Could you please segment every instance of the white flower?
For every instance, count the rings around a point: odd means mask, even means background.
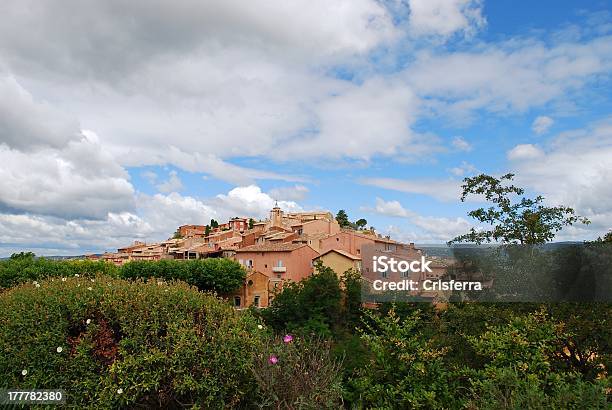
[[[63,281],[61,282],[63,282],[67,281],[66,280],[65,276],[64,278],[63,276],[61,280]]]
[[[261,329],[259,330],[263,329],[263,327],[260,323],[257,327],[259,328],[257,329]]]
[[[37,281],[33,281],[33,284],[36,285],[39,283]]]
[[[56,353],[60,353],[64,350],[63,349],[60,345],[59,347],[57,347],[56,351],[58,352]]]
[[[27,375],[28,371],[25,369],[23,369],[21,373],[23,376]]]
[[[92,287],[88,287],[87,289],[91,291],[92,289]]]
[[[91,279],[91,282],[95,282],[95,280],[93,279]]]
[[[117,393],[120,394],[124,393],[123,392],[123,390],[124,389],[121,388],[117,389]]]
[[[77,287],[80,287],[80,283],[79,284],[78,282]]]
[[[168,289],[165,289],[165,292],[168,292]]]
[[[91,319],[87,319],[86,322],[87,326],[88,325],[91,323]]]
[[[78,277],[79,277],[79,274],[76,274],[73,276]]]
[[[35,287],[36,286],[38,289],[40,286],[40,284],[36,283]]]

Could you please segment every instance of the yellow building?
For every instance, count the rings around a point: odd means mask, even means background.
[[[314,262],[320,260],[324,266],[328,267],[335,271],[339,275],[341,275],[348,270],[352,269],[358,272],[361,272],[361,258],[343,250],[337,249],[331,249],[313,259]]]

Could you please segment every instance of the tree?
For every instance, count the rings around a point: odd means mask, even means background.
[[[10,257],[11,260],[30,260],[35,258],[35,254],[33,252],[27,251],[29,252],[25,252],[13,253]]]
[[[248,225],[249,229],[253,229],[254,225],[254,221],[255,222],[253,218],[249,218],[249,220]]]
[[[363,218],[361,218],[355,222],[355,225],[360,229],[364,229],[367,225],[367,220]]]
[[[218,223],[215,219],[211,219],[210,224],[211,228],[218,228],[219,224]]]
[[[205,228],[205,236],[208,236],[209,235],[211,231],[211,227],[208,225],[206,225]]]
[[[341,209],[342,210],[339,210],[336,216],[336,220],[342,228],[349,227],[350,227],[351,224],[348,218],[346,211]]]
[[[594,241],[591,242],[595,243],[612,243],[612,230],[609,230],[603,237],[599,237]]]
[[[456,237],[448,243],[467,242],[480,244],[484,242],[500,242],[508,244],[541,244],[552,240],[557,232],[565,227],[577,223],[590,224],[587,218],[576,215],[572,208],[564,206],[548,207],[543,204],[544,198],[539,195],[534,198],[523,197],[518,201],[514,200],[513,196],[520,196],[524,195],[524,189],[508,183],[514,178],[514,174],[509,173],[498,178],[484,174],[473,177],[464,178],[463,191],[461,198],[462,203],[469,195],[483,196],[492,205],[487,208],[478,208],[468,213],[469,216],[490,227],[489,229],[477,230],[473,228],[467,233]]]

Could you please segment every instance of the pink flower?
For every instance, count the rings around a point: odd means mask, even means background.
[[[283,341],[285,343],[289,343],[293,340],[293,336],[289,334],[288,334],[284,336]]]
[[[279,359],[278,358],[276,355],[271,355],[269,358],[269,363],[274,365],[277,364]]]

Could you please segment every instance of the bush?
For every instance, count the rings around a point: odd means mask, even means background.
[[[0,262],[0,288],[9,288],[18,284],[30,281],[38,281],[53,277],[68,277],[78,275],[91,277],[100,274],[129,279],[147,278],[161,278],[167,280],[182,280],[205,291],[212,291],[222,294],[231,292],[239,288],[243,283],[247,273],[238,262],[223,258],[214,258],[199,260],[185,260],[132,261],[118,267],[109,262],[103,261],[77,260],[53,260],[35,257],[33,253],[20,253]]]
[[[332,358],[330,351],[330,343],[319,338],[307,339],[287,335],[282,338],[278,338],[268,344],[267,348],[258,354],[255,359],[254,374],[259,388],[258,405],[265,408],[304,409],[339,408],[341,401],[341,361]]]
[[[603,409],[608,408],[605,389],[609,389],[609,379],[604,378],[589,382],[578,372],[554,370],[552,363],[555,351],[560,345],[560,341],[568,338],[563,324],[555,323],[542,311],[526,315],[512,317],[508,324],[497,326],[491,326],[480,336],[469,336],[468,340],[479,355],[483,356],[486,362],[484,369],[473,372],[470,376],[472,384],[470,391],[471,398],[467,408],[482,409],[511,409],[534,408],[550,409],[561,408],[574,408]]]
[[[64,277],[73,276],[76,274],[87,276],[94,276],[98,274],[103,274],[113,276],[118,276],[119,269],[113,264],[102,261],[78,260],[54,260],[43,258],[36,258],[33,253],[28,253],[13,254],[8,260],[0,261],[0,288],[9,288],[18,284],[30,281],[38,281],[52,277]]]
[[[106,276],[51,279],[38,284],[26,283],[6,291],[0,297],[0,388],[62,388],[66,390],[68,405],[76,407],[114,408],[123,407],[175,407],[181,405],[196,405],[207,408],[224,406],[233,407],[243,404],[256,391],[252,373],[252,362],[255,352],[262,348],[262,340],[255,320],[247,313],[235,311],[224,302],[182,283],[127,281]]]
[[[197,260],[170,260],[148,261],[131,261],[122,266],[120,272],[121,277],[130,279],[141,278],[162,278],[166,280],[182,280],[205,291],[214,291],[222,294],[231,292],[239,288],[245,280],[246,272],[238,262],[223,258],[210,258]]]
[[[317,268],[317,273],[299,282],[289,283],[284,284],[282,290],[273,300],[271,306],[262,313],[267,323],[278,331],[287,330],[301,334],[315,333],[320,336],[329,336],[333,330],[337,330],[343,319],[343,309],[341,283],[334,271],[319,264]]]

